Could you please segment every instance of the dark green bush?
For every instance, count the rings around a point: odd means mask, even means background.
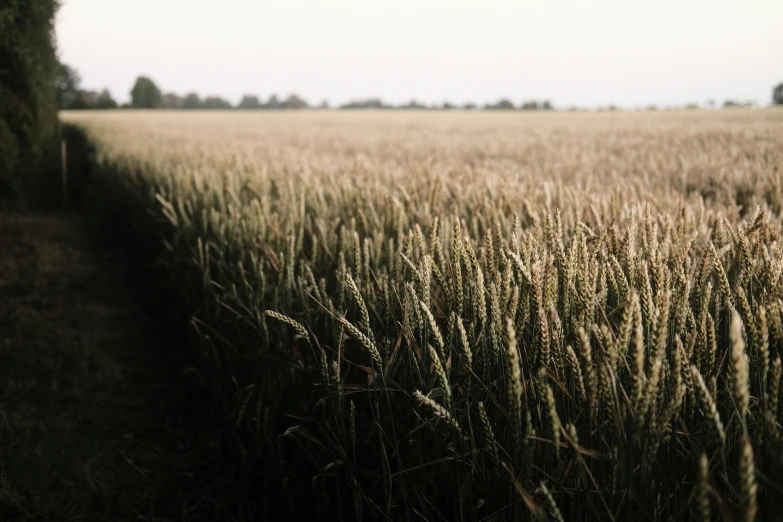
[[[0,198],[11,199],[24,203],[40,199],[40,191],[46,192],[56,165],[57,143],[57,109],[54,76],[56,60],[53,38],[53,21],[57,3],[53,0],[6,0],[0,10]]]

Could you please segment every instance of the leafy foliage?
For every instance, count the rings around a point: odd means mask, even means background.
[[[53,79],[56,63],[52,38],[52,24],[57,4],[52,0],[31,1],[17,0],[7,0],[0,8],[0,197],[24,197],[39,178],[45,155],[52,150],[57,123],[55,88]]]
[[[131,107],[141,109],[155,109],[160,107],[162,103],[162,95],[160,90],[154,82],[149,78],[145,76],[139,76],[130,92],[131,98]]]

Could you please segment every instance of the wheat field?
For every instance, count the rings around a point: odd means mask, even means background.
[[[334,112],[164,112],[64,113],[63,120],[85,130],[95,147],[93,179],[88,198],[128,250],[153,248],[160,280],[189,321],[195,371],[202,384],[203,415],[226,430],[222,445],[246,497],[307,498],[327,519],[434,520],[775,520],[783,508],[783,417],[779,403],[783,333],[783,110],[768,109],[638,113]]]

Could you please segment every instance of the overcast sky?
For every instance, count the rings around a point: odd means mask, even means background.
[[[679,104],[731,98],[769,104],[772,87],[783,79],[783,0],[659,0],[651,3],[632,0],[470,0],[63,0],[56,23],[60,59],[79,70],[85,88],[108,88],[119,101],[125,101],[136,75],[149,74],[164,91],[224,96],[234,103],[246,92],[264,97],[296,93],[315,104],[327,98],[332,104],[375,95],[395,104],[413,99],[425,102],[485,102],[508,96],[515,104],[527,99],[551,99],[556,106],[617,104],[623,106]]]

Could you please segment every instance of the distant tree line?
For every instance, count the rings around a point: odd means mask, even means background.
[[[396,109],[407,110],[476,110],[480,109],[487,110],[553,110],[553,106],[549,100],[538,101],[534,100],[522,102],[521,104],[517,105],[507,99],[502,99],[495,103],[488,103],[482,106],[475,103],[470,102],[459,105],[446,102],[427,105],[414,100],[399,105],[387,104],[378,98],[368,98],[366,99],[354,100],[340,106],[339,109],[381,109],[392,110]]]
[[[71,67],[62,63],[57,63],[56,75],[57,103],[60,109],[67,110],[104,109],[115,109],[119,107],[107,89],[97,91],[82,89],[81,84],[81,78],[77,71]]]
[[[726,108],[751,108],[756,106],[756,103],[753,101],[739,101],[731,99],[724,100],[723,107]]]
[[[92,109],[116,109],[118,105],[107,89],[96,91],[81,89],[81,79],[77,72],[67,65],[59,63],[57,74],[58,105],[60,108],[73,110]]]
[[[121,108],[168,109],[213,109],[272,110],[317,108],[322,109],[331,108],[325,100],[320,105],[312,106],[306,101],[294,93],[283,99],[273,94],[265,101],[256,95],[245,94],[236,106],[219,96],[209,96],[202,98],[194,91],[181,96],[172,92],[163,93],[153,80],[145,76],[139,76],[130,91],[131,102]],[[414,100],[398,105],[388,104],[379,98],[367,98],[350,101],[337,107],[346,110],[377,109],[384,110],[473,110],[504,111],[549,111],[555,109],[550,100],[526,100],[517,105],[508,98],[501,99],[494,103],[487,103],[482,106],[472,103],[457,105],[448,102],[427,105]],[[106,89],[99,92],[80,89],[80,77],[77,72],[66,65],[60,65],[58,80],[59,106],[64,109],[111,109],[119,107]],[[783,104],[783,83],[773,88],[773,104]],[[733,100],[725,100],[723,108],[756,106],[753,102],[741,102]],[[620,109],[614,105],[598,107],[598,111],[615,111]],[[699,105],[693,102],[678,108],[698,109]],[[709,100],[706,104],[706,108],[715,108],[715,101]],[[656,105],[649,105],[644,110],[657,110]],[[575,107],[568,107],[568,111],[583,110]]]
[[[274,94],[264,101],[256,95],[245,94],[236,106],[219,96],[200,97],[197,93],[191,92],[182,96],[172,92],[163,93],[153,80],[146,76],[138,76],[130,92],[131,102],[120,107],[107,90],[95,91],[83,89],[78,71],[64,64],[59,64],[57,84],[59,108],[68,110],[131,108],[150,109],[227,109],[260,110],[306,109],[310,108],[330,109],[328,102],[324,101],[319,105],[313,106],[295,93],[281,99]],[[472,102],[458,105],[447,102],[440,104],[426,105],[414,100],[399,105],[387,104],[377,97],[352,101],[337,107],[341,109],[374,109],[433,110],[477,110],[480,106]],[[529,100],[517,105],[507,99],[502,99],[496,103],[489,103],[480,108],[487,110],[553,110],[553,104],[547,100]]]

